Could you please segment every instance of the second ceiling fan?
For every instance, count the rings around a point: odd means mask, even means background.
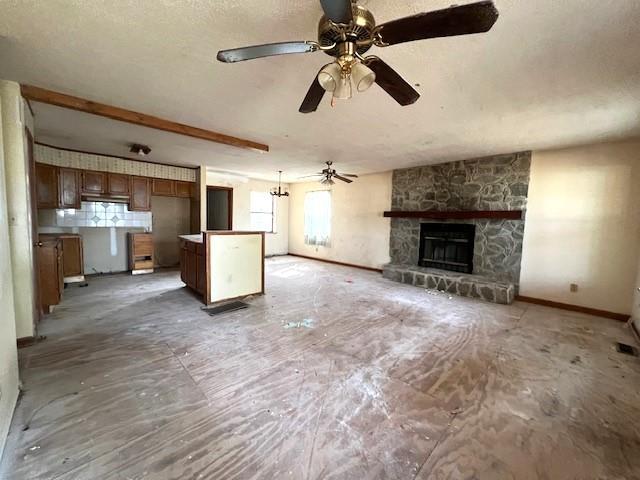
[[[375,82],[402,106],[413,104],[421,96],[396,71],[376,56],[363,56],[372,46],[385,47],[401,43],[432,38],[479,33],[489,31],[498,18],[498,12],[492,1],[485,1],[409,16],[378,25],[370,11],[350,0],[320,0],[324,13],[319,23],[317,41],[298,41],[274,43],[219,51],[217,57],[220,62],[231,63],[276,55],[322,51],[335,58],[332,62],[324,66],[316,76],[299,109],[303,113],[309,113],[316,110],[326,91],[331,92],[334,99],[351,99],[353,86],[360,92],[366,90]]]
[[[321,172],[314,174],[301,177],[299,178],[320,177],[319,182],[323,184],[333,185],[335,183],[333,180],[334,178],[342,181],[348,183],[354,182],[349,177],[354,178],[358,178],[358,175],[354,174],[342,173],[340,174],[332,167],[333,163],[332,161],[328,161],[324,163],[328,166],[321,171]]]

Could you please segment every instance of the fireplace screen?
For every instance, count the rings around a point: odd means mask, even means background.
[[[473,273],[473,260],[475,225],[471,224],[436,223],[421,223],[421,230],[419,258],[419,266],[436,268],[465,273]]]

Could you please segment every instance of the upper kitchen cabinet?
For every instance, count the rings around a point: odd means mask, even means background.
[[[128,175],[122,174],[112,173],[108,173],[108,194],[116,196],[129,196],[130,190],[130,180]]]
[[[67,168],[58,168],[58,175],[59,197],[59,208],[77,209],[81,208],[80,179],[80,171],[78,170]]]
[[[36,182],[37,204],[37,208],[58,208],[59,197],[58,194],[58,167],[46,164],[36,163]]]
[[[152,180],[152,195],[167,196],[176,196],[176,182],[177,181],[173,180],[154,178]]]
[[[107,178],[108,174],[106,172],[90,171],[87,170],[82,172],[82,193],[90,195],[97,195],[107,193]]]
[[[176,182],[176,196],[179,197],[183,198],[187,198],[191,197],[192,191],[191,182],[177,181]]]
[[[132,176],[130,184],[130,195],[129,210],[134,211],[151,211],[151,183],[149,178]]]

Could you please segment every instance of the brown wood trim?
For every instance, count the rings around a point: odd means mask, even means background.
[[[323,262],[343,266],[351,267],[374,272],[382,273],[382,269],[358,265],[347,263],[326,259],[308,256],[300,254],[288,253],[289,256],[292,256]]]
[[[428,210],[424,211],[385,211],[383,214],[384,217],[393,218],[414,218],[437,219],[505,219],[518,220],[522,219],[522,210],[513,210],[491,211],[486,210],[470,211],[441,211]]]
[[[33,336],[28,336],[30,337],[25,337],[17,338],[17,348],[19,349],[23,348],[28,347],[35,344],[37,339]]]
[[[630,318],[630,314],[624,314],[575,305],[558,302],[526,296],[517,295],[515,299],[519,301],[545,306],[592,315],[611,319],[623,322],[627,322]]]
[[[43,142],[35,141],[34,143],[38,145],[59,150],[77,153],[101,156],[110,158],[114,158],[127,160],[155,165],[176,167],[191,170],[199,170],[199,167],[193,167],[185,165],[180,165],[168,163],[163,163],[155,162],[147,160],[143,160],[135,157],[134,158],[90,151],[75,149],[64,147],[57,146],[49,144]],[[116,171],[111,173],[117,173]],[[194,182],[188,182],[191,183],[196,183]]]
[[[26,99],[105,117],[115,120],[143,126],[182,135],[240,148],[269,152],[269,146],[264,144],[216,132],[175,122],[158,117],[105,104],[29,85],[21,85],[22,96]]]

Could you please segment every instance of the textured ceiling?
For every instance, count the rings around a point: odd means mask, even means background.
[[[27,83],[269,144],[272,151],[264,154],[227,147],[43,105],[36,105],[36,139],[47,143],[113,154],[126,154],[130,142],[148,143],[153,149],[150,160],[178,164],[203,165],[264,178],[281,168],[289,181],[316,170],[329,158],[344,170],[362,173],[510,151],[561,146],[640,135],[640,28],[640,0],[495,0],[501,16],[488,34],[429,40],[374,50],[416,87],[423,97],[413,106],[400,107],[377,86],[331,109],[327,95],[316,113],[304,115],[296,111],[317,70],[330,59],[322,53],[274,57],[231,65],[215,62],[217,49],[288,40],[313,39],[321,12],[318,0],[217,0],[208,2],[141,0],[46,0],[0,0],[0,78]],[[452,0],[366,0],[359,3],[372,10],[379,24],[397,17],[447,7]]]

